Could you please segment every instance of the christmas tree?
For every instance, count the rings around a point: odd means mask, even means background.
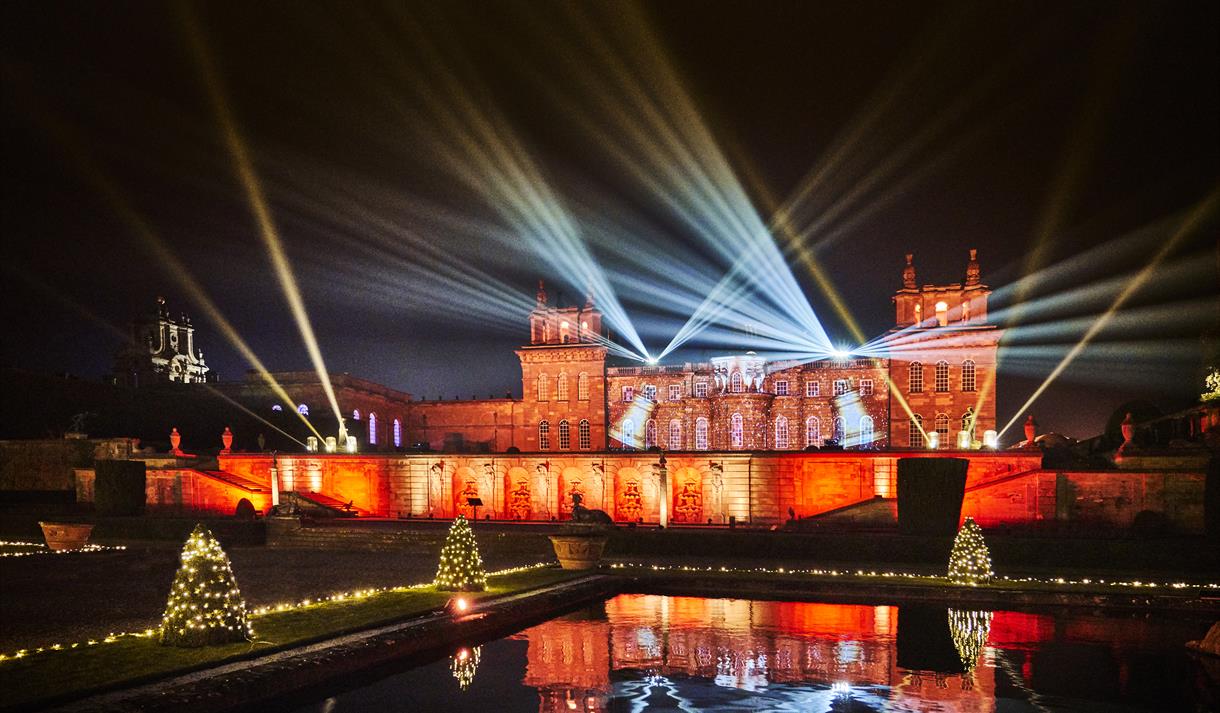
[[[965,584],[974,585],[989,582],[993,576],[989,552],[984,540],[981,528],[968,516],[956,536],[949,559],[948,576],[956,584]]]
[[[181,554],[181,565],[175,577],[163,617],[160,632],[161,644],[190,647],[244,641],[253,636],[253,630],[248,620],[245,605],[233,574],[228,557],[210,531],[200,524],[194,530],[187,540]]]
[[[453,591],[483,591],[486,587],[486,576],[472,529],[464,516],[458,515],[450,529],[440,555],[438,571],[434,582],[438,589]]]

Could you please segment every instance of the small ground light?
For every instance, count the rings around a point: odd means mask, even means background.
[[[464,597],[452,597],[446,605],[446,609],[452,614],[459,615],[467,613],[470,607],[470,603],[468,599]]]

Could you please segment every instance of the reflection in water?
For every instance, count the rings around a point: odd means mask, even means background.
[[[948,623],[952,639],[966,673],[970,673],[974,671],[989,635],[993,613],[989,611],[960,610],[949,608],[948,613]]]
[[[461,690],[466,690],[474,680],[481,657],[481,645],[471,648],[464,647],[460,649],[451,657],[450,668],[452,675],[456,679]]]

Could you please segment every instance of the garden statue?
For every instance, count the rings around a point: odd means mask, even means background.
[[[571,496],[573,503],[571,520],[576,523],[580,523],[600,525],[608,525],[612,524],[612,520],[608,514],[603,510],[586,508],[581,504],[583,497],[580,493],[574,492]]]

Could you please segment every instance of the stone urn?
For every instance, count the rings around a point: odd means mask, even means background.
[[[595,569],[600,562],[609,536],[602,527],[585,527],[569,525],[559,534],[549,536],[561,567],[566,570],[586,570]]]
[[[234,435],[228,426],[226,426],[224,431],[221,436],[223,448],[222,453],[227,454],[231,453],[232,446],[234,439]]]
[[[175,454],[180,453],[181,436],[177,428],[173,426],[170,437],[171,452]]]
[[[1031,413],[1024,424],[1024,431],[1026,438],[1026,447],[1032,448],[1035,447],[1035,442],[1037,423]]]
[[[90,524],[69,523],[40,522],[46,543],[52,551],[64,551],[81,549],[87,542],[94,525]]]

